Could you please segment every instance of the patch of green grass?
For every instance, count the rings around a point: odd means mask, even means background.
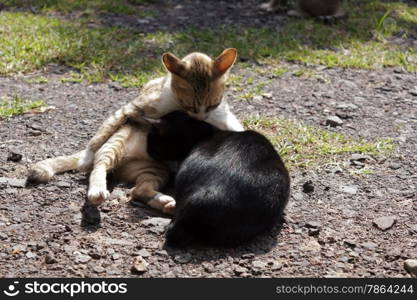
[[[270,118],[252,118],[244,121],[245,127],[265,134],[276,148],[278,152],[289,165],[295,167],[305,167],[336,162],[343,154],[350,153],[361,153],[375,156],[382,155],[388,155],[393,149],[393,141],[390,139],[382,139],[375,141],[356,140],[338,133],[320,129],[297,122],[284,119]]]
[[[288,72],[288,69],[284,67],[280,66],[275,67],[272,71],[272,74],[278,77],[282,77],[284,74]]]
[[[28,83],[33,84],[41,84],[48,83],[48,79],[46,77],[42,76],[38,76],[38,77],[31,78],[24,80]]]
[[[1,12],[0,17],[0,75],[32,72],[40,69],[51,63],[56,63],[67,66],[78,74],[78,78],[91,82],[99,82],[105,80],[116,80],[124,86],[140,86],[152,77],[156,77],[164,72],[160,58],[163,52],[170,51],[181,57],[193,51],[204,52],[216,57],[225,47],[236,47],[242,57],[250,58],[248,62],[239,63],[242,68],[246,66],[253,68],[253,61],[270,66],[279,66],[281,61],[294,61],[310,65],[319,64],[331,67],[370,68],[380,68],[388,66],[399,66],[409,71],[417,71],[417,54],[415,50],[393,42],[395,38],[406,39],[408,35],[414,31],[417,23],[417,8],[397,1],[388,2],[375,0],[364,1],[354,0],[348,2],[349,17],[331,26],[325,25],[310,19],[290,19],[287,25],[279,30],[270,29],[221,26],[210,29],[187,29],[183,31],[140,34],[123,28],[101,27],[90,27],[87,19],[68,21],[48,16],[19,12]],[[111,5],[130,5],[133,2],[123,1],[76,0],[70,1],[47,0],[43,1],[27,0],[23,3],[44,3],[45,9],[51,9],[67,12],[78,9],[87,10],[111,10]],[[277,75],[285,71],[277,68]],[[8,3],[17,3],[17,0],[9,0]],[[110,5],[105,9],[102,5]]]
[[[151,3],[153,0],[5,0],[4,3],[9,6],[18,7],[35,7],[45,12],[56,11],[63,13],[69,13],[75,11],[95,11],[101,13],[135,14],[139,12],[138,8],[135,6]]]
[[[26,113],[34,109],[42,107],[44,104],[42,100],[38,100],[32,101],[26,100],[17,95],[16,95],[11,99],[6,99],[0,98],[0,118],[5,118]]]

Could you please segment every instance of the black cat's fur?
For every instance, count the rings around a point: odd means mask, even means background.
[[[286,167],[270,142],[262,135],[254,131],[234,132],[220,130],[205,122],[194,119],[182,112],[173,112],[163,117],[160,123],[153,126],[148,135],[148,153],[157,160],[174,161],[181,162],[175,180],[176,217],[166,233],[167,245],[181,247],[195,242],[219,246],[234,246],[247,241],[269,230],[279,222],[289,197],[290,181]]]

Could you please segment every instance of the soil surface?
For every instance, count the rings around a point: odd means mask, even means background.
[[[248,101],[239,97],[233,87],[229,87],[226,96],[236,114],[242,119],[252,116],[275,116],[298,120],[324,130],[327,117],[337,115],[343,119],[343,125],[328,129],[359,139],[394,138],[395,152],[385,159],[365,158],[363,164],[373,170],[371,174],[359,176],[353,173],[364,165],[353,165],[349,154],[338,161],[305,170],[291,168],[292,190],[283,226],[249,244],[233,249],[198,248],[181,250],[164,247],[164,232],[171,219],[142,205],[131,205],[126,195],[128,187],[116,186],[112,191],[111,199],[97,209],[85,206],[87,184],[86,175],[72,172],[56,176],[49,184],[28,186],[23,182],[30,164],[46,158],[75,152],[83,148],[107,115],[134,98],[139,89],[121,87],[115,83],[93,84],[59,82],[60,67],[41,74],[49,79],[47,84],[28,84],[26,79],[40,74],[0,78],[0,95],[5,97],[17,94],[32,100],[41,99],[55,108],[41,114],[28,114],[0,121],[0,276],[13,277],[301,277],[410,277],[404,266],[406,259],[417,259],[417,167],[416,160],[417,138],[417,75],[394,69],[368,71],[316,67],[320,76],[298,77],[289,72],[280,78],[235,67],[232,73],[246,77],[255,76],[258,81],[270,80],[260,96]],[[175,8],[185,17],[155,17],[162,26],[151,20],[141,24],[141,28],[152,30],[154,26],[180,27],[203,20],[196,10],[200,4],[209,13],[224,14],[224,23],[238,20],[244,24],[255,26],[263,14],[262,25],[278,26],[285,16],[250,10],[247,4],[239,4],[237,10],[232,7],[236,1],[170,1],[171,7],[162,6],[161,15]],[[131,272],[135,261],[145,266],[143,273]],[[287,69],[295,70],[301,67],[290,63]]]

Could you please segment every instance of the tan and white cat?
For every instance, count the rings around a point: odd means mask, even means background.
[[[117,179],[127,182],[132,182],[136,184],[131,194],[132,198],[146,202],[151,206],[171,214],[176,202],[171,197],[157,192],[165,183],[168,177],[168,170],[166,166],[151,159],[146,152],[146,136],[148,128],[146,117],[157,118],[176,110],[182,110],[194,117],[206,121],[219,128],[235,131],[242,131],[243,127],[237,119],[231,112],[226,101],[222,100],[228,72],[236,60],[237,53],[236,49],[231,48],[225,50],[214,60],[202,53],[191,53],[181,60],[169,52],[163,55],[162,60],[168,72],[166,76],[150,81],[145,85],[138,98],[124,106],[106,119],[95,135],[90,141],[86,150],[78,152],[72,155],[59,157],[42,161],[31,167],[29,174],[29,180],[37,182],[48,182],[54,174],[76,169],[83,171],[91,171],[89,182],[88,199],[95,204],[101,204],[109,195],[106,178],[108,172],[114,171]]]

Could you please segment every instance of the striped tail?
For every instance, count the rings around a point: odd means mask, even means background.
[[[72,170],[76,170],[78,162],[85,154],[85,150],[66,156],[61,156],[54,158],[47,159],[39,162],[35,164],[30,167],[28,177],[28,181],[32,182],[41,183],[45,183],[49,181],[55,174],[61,173]]]

